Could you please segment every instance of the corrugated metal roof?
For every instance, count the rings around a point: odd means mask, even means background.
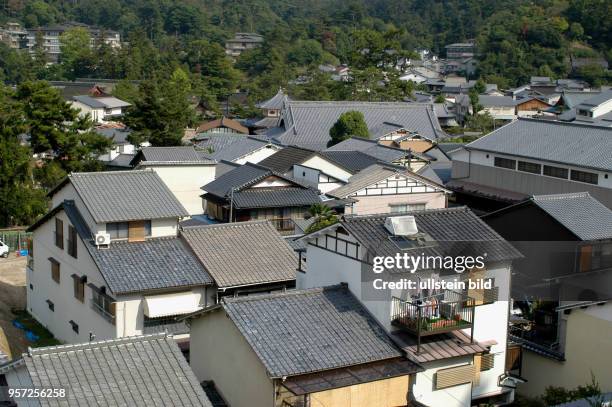
[[[587,192],[573,193],[533,196],[532,201],[539,207],[555,219],[582,240],[592,240],[612,238],[612,211],[595,199]]]
[[[406,352],[408,358],[413,361],[419,363],[424,363],[429,362],[462,356],[466,356],[488,351],[486,347],[476,342],[470,344],[470,338],[465,335],[461,331],[457,331],[446,334],[433,335],[421,338],[420,352],[417,352],[417,341],[414,335],[401,331],[395,331],[391,336],[397,345]]]
[[[274,227],[267,221],[251,221],[205,226],[185,227],[182,236],[220,288],[280,282],[294,280],[298,263],[297,255]]]
[[[265,367],[269,376],[275,378],[291,376],[400,357],[400,353],[383,329],[355,297],[351,294],[346,286],[341,285],[317,289],[290,291],[286,293],[224,299],[224,308],[231,319],[251,346]]]
[[[154,406],[171,405],[212,407],[210,402],[173,338],[164,334],[136,336],[103,341],[31,349],[22,355],[26,373],[36,388],[66,388],[66,398],[53,402],[67,406]],[[51,399],[40,398],[37,405],[52,405]]]
[[[465,148],[494,152],[512,156],[531,158],[581,167],[612,171],[612,128],[530,119],[519,119],[498,129],[487,135],[467,144]]]
[[[90,173],[72,173],[66,178],[74,187],[96,223],[112,222],[166,218],[176,218],[188,216],[188,213],[162,180],[154,171],[149,170],[135,171],[94,172]]]

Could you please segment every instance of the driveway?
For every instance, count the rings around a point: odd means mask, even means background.
[[[14,253],[11,253],[8,258],[0,258],[0,349],[11,358],[19,357],[23,352],[27,351],[29,343],[25,337],[25,332],[14,327],[11,322],[15,317],[10,310],[13,308],[24,309],[26,306],[26,275],[25,270],[27,259],[26,257],[16,257]]]

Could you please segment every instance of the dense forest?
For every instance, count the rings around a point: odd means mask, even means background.
[[[45,80],[69,80],[82,77],[118,79],[114,95],[133,103],[123,120],[132,129],[132,142],[148,139],[155,145],[179,145],[184,128],[204,119],[195,115],[194,102],[218,117],[229,96],[239,90],[248,95],[247,104],[232,106],[236,117],[253,117],[259,113],[255,103],[274,94],[282,86],[296,99],[401,100],[413,94],[415,84],[399,80],[399,72],[392,68],[401,56],[415,57],[415,49],[427,48],[444,57],[444,45],[474,37],[479,47],[479,85],[489,82],[504,88],[525,83],[533,74],[558,78],[576,74],[596,86],[610,81],[609,73],[598,65],[586,65],[577,72],[570,72],[570,57],[597,57],[612,61],[612,2],[608,0],[276,0],[70,0],[3,0],[0,23],[18,22],[28,28],[77,22],[119,32],[125,44],[116,50],[100,41],[90,47],[89,32],[79,27],[68,31],[60,37],[62,53],[59,63],[48,65],[42,49],[35,48],[33,55],[0,44],[0,146],[0,226],[29,224],[46,210],[44,192],[70,171],[99,170],[102,164],[94,158],[108,147],[108,141],[91,130],[90,121],[77,119],[77,113]],[[234,62],[225,55],[224,42],[238,32],[257,32],[265,37],[262,47],[245,52]],[[317,69],[320,64],[349,64],[352,81],[334,81]],[[33,154],[50,152],[47,159],[32,162]],[[24,145],[22,135],[28,133],[30,142]]]

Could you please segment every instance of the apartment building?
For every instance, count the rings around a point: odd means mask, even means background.
[[[299,240],[306,244],[307,269],[300,266],[297,279],[298,289],[331,285],[343,282],[348,283],[348,288],[392,338],[409,360],[419,364],[425,370],[416,374],[410,388],[410,399],[419,405],[434,406],[470,406],[477,403],[505,404],[512,401],[516,384],[520,380],[506,373],[505,365],[509,308],[510,278],[513,261],[521,256],[514,248],[465,207],[444,209],[416,211],[403,214],[386,214],[343,217],[339,223],[304,236]],[[388,268],[380,274],[372,272],[374,259],[379,256],[450,254],[485,253],[484,268],[473,268],[462,273],[446,272],[435,267],[421,268],[414,273],[394,267]],[[417,289],[375,289],[378,278],[382,281],[399,282],[409,278],[419,284],[423,281],[485,280],[490,282],[491,288],[458,290],[421,288]]]

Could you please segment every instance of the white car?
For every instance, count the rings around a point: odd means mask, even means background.
[[[9,246],[8,246],[3,242],[0,239],[0,256],[5,258],[8,257],[9,253]]]

